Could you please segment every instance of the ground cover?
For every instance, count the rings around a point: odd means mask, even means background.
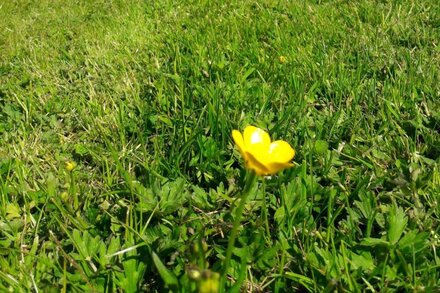
[[[268,131],[273,138],[288,141],[296,151],[294,167],[258,182],[244,209],[243,220],[229,270],[228,288],[252,292],[333,291],[411,291],[418,292],[440,290],[439,248],[440,152],[440,6],[436,0],[408,1],[248,1],[2,1],[0,13],[0,291],[111,291],[122,288],[128,292],[190,291],[215,286],[225,255],[237,201],[246,180],[242,161],[230,132],[253,124]]]

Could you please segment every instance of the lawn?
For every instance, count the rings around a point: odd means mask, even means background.
[[[220,283],[230,292],[440,292],[440,4],[437,0],[277,1],[273,0],[211,1],[155,1],[9,0],[0,2],[0,292],[216,292]],[[230,132],[235,129],[242,131],[251,124],[267,131],[273,139],[283,139],[295,149],[294,166],[271,176],[258,178],[243,204],[243,211],[229,266],[224,269],[228,245],[249,174]]]

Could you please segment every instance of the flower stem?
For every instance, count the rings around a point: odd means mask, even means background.
[[[265,226],[266,232],[266,239],[270,239],[270,230],[268,220],[268,208],[266,202],[265,189],[266,191],[266,183],[265,178],[263,178],[262,185],[262,208],[263,218]]]
[[[242,215],[246,202],[247,198],[250,193],[255,182],[257,177],[255,173],[252,171],[247,174],[246,184],[242,194],[241,195],[239,205],[236,210],[234,220],[233,227],[230,236],[228,240],[228,245],[223,265],[222,276],[219,288],[219,292],[223,292],[223,291],[227,276],[227,273],[232,255],[232,251],[235,245],[235,241],[238,233],[238,228],[241,222]]]

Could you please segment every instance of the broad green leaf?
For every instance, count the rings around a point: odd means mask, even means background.
[[[10,203],[6,205],[6,218],[9,220],[16,218],[20,218],[21,216],[20,209],[18,205],[14,203]]]
[[[396,244],[399,240],[407,224],[407,220],[408,220],[402,208],[395,205],[393,205],[389,212],[388,225],[388,239],[391,244]]]
[[[317,140],[316,142],[315,140],[314,148],[316,153],[322,155],[320,154],[324,154],[328,149],[328,145],[329,146],[327,141],[321,140]]]
[[[285,216],[285,208],[283,207],[281,207],[277,209],[274,215],[274,218],[278,224],[279,225],[280,225],[284,222]]]
[[[390,246],[390,243],[387,241],[383,239],[377,238],[364,238],[361,242],[360,244],[366,246],[373,246],[371,247],[380,246],[386,246],[386,247]]]
[[[372,271],[376,268],[372,255],[368,252],[364,252],[360,254],[351,253],[351,263],[354,269],[362,268],[364,270],[368,270]]]
[[[124,290],[126,292],[139,292],[139,284],[142,279],[144,275],[145,269],[145,264],[136,258],[136,252],[135,250],[125,255],[126,257],[122,263],[123,267],[123,275],[120,275],[119,278],[120,285]]]
[[[428,243],[427,240],[429,236],[429,233],[425,232],[419,233],[415,230],[411,230],[402,237],[398,243],[399,248],[404,252],[409,254],[420,251],[424,249]]]

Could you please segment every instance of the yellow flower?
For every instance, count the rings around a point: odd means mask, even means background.
[[[246,167],[247,168],[254,171],[257,175],[264,176],[277,173],[282,170],[294,166],[290,162],[295,154],[294,149],[286,141],[279,140],[272,142],[268,133],[261,129],[253,126],[247,126],[244,130],[243,134],[237,130],[233,130],[232,135],[237,146],[244,159]]]
[[[71,171],[76,167],[76,163],[72,161],[67,161],[69,162],[66,162],[65,166],[66,170],[70,172]]]
[[[197,284],[198,292],[201,293],[218,293],[219,291],[219,281],[220,275],[217,273],[213,272],[209,270],[204,270],[202,273],[202,278],[199,279]]]
[[[287,62],[287,58],[284,56],[279,56],[279,59],[280,63],[284,64],[285,63]]]

